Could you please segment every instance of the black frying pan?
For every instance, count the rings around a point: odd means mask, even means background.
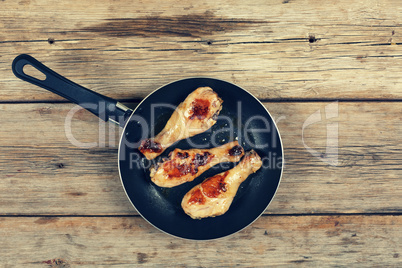
[[[82,106],[105,121],[112,120],[124,128],[119,147],[119,168],[121,181],[129,199],[138,212],[151,224],[162,231],[181,238],[200,240],[220,238],[241,230],[256,220],[265,210],[273,198],[279,184],[282,172],[283,152],[280,136],[274,121],[262,103],[244,89],[225,81],[209,78],[190,78],[176,81],[161,87],[147,96],[133,111],[115,100],[87,89],[67,79],[51,70],[29,55],[22,54],[15,58],[12,65],[13,73],[21,79],[56,93]],[[149,137],[152,133],[157,134],[164,126],[176,106],[186,98],[188,94],[200,86],[210,86],[223,100],[223,108],[215,125],[208,131],[177,143],[172,146],[156,159],[164,157],[175,148],[187,149],[194,148],[208,148],[229,142],[236,138],[246,151],[255,149],[263,160],[263,167],[242,183],[230,208],[224,215],[198,220],[194,220],[184,213],[180,204],[185,193],[208,177],[233,167],[235,164],[218,165],[212,168],[193,181],[173,188],[161,188],[151,182],[148,169],[152,162],[144,158],[137,148],[140,140]],[[26,65],[31,65],[47,76],[45,80],[40,80],[26,74],[22,68]]]

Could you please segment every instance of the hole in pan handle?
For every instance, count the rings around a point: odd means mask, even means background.
[[[23,80],[48,90],[65,98],[81,106],[105,121],[110,120],[123,126],[124,123],[132,112],[133,111],[116,100],[100,94],[77,84],[60,75],[44,65],[40,62],[31,56],[26,54],[21,54],[15,58],[12,64],[12,70],[17,77]],[[46,76],[46,79],[42,80],[38,79],[27,74],[23,71],[25,65],[31,65]]]

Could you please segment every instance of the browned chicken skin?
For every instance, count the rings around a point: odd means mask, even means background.
[[[213,166],[223,162],[238,162],[244,154],[243,148],[239,144],[237,140],[218,147],[209,149],[196,149],[184,150],[176,149],[169,154],[169,157],[162,162],[150,168],[150,172],[151,180],[157,185],[163,187],[172,187],[191,181]]]
[[[214,91],[209,87],[200,87],[188,95],[188,97],[177,107],[161,132],[153,138],[144,140],[141,143],[139,149],[147,159],[151,160],[158,156],[166,149],[174,143],[178,141],[204,132],[213,126],[216,122],[217,116],[222,108],[222,101]]]
[[[239,164],[235,167],[229,170],[216,175],[205,180],[201,183],[191,189],[183,198],[181,205],[186,214],[195,219],[199,219],[207,217],[212,217],[221,215],[227,212],[240,185],[250,174],[255,173],[262,165],[261,157],[253,150],[251,151],[247,153]]]

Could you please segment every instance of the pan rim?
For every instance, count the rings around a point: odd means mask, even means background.
[[[233,83],[224,80],[211,77],[199,76],[194,77],[188,77],[176,80],[165,84],[159,87],[151,92],[138,104],[129,117],[126,121],[119,141],[118,156],[118,168],[121,184],[126,195],[131,204],[140,216],[153,227],[160,231],[173,237],[182,239],[186,240],[197,241],[209,241],[227,238],[243,230],[248,227],[261,217],[262,214],[264,213],[275,197],[281,182],[283,174],[283,170],[285,165],[285,161],[283,144],[279,129],[271,114],[262,102],[256,97],[251,93],[243,88]],[[230,234],[219,237],[214,238],[202,239],[194,239],[183,237],[176,235],[170,233],[158,227],[152,223],[145,217],[141,213],[136,207],[131,199],[128,194],[122,178],[120,163],[120,151],[121,145],[123,138],[124,133],[126,133],[126,128],[132,117],[143,102],[147,99],[152,95],[161,89],[173,83],[179,82],[185,80],[189,80],[192,79],[206,79],[217,80],[222,82],[231,84],[239,88],[250,95],[252,97],[263,107],[269,116],[273,123],[277,132],[279,139],[281,147],[282,159],[282,163],[280,171],[280,175],[279,180],[273,195],[271,199],[267,205],[257,217],[248,224],[236,231]]]

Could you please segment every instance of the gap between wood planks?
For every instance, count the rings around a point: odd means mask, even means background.
[[[62,214],[57,214],[53,215],[49,214],[18,214],[14,215],[7,214],[3,215],[0,215],[0,218],[37,218],[35,217],[43,218],[74,218],[85,217],[89,218],[93,217],[93,218],[97,217],[110,218],[142,218],[142,215],[127,215],[123,214],[119,215],[106,215],[102,214],[86,215],[80,215],[74,214],[70,215]],[[402,216],[402,213],[397,212],[393,212],[385,213],[376,212],[374,213],[311,213],[313,214],[305,213],[300,213],[298,214],[294,213],[286,214],[263,214],[259,217],[311,217],[334,216]]]
[[[355,99],[347,98],[343,99],[325,98],[312,98],[308,99],[296,98],[280,98],[276,99],[274,98],[270,99],[258,98],[259,101],[264,102],[272,103],[295,102],[309,102],[307,103],[316,102],[332,102],[336,101],[341,102],[402,102],[402,99],[391,99],[369,98],[361,98]],[[28,100],[14,101],[1,101],[0,99],[0,104],[21,104],[44,103],[55,103],[53,104],[62,103],[72,103],[67,100],[32,100],[26,101]],[[118,102],[132,104],[137,104],[143,100],[143,98],[135,98],[131,99],[117,99]]]

